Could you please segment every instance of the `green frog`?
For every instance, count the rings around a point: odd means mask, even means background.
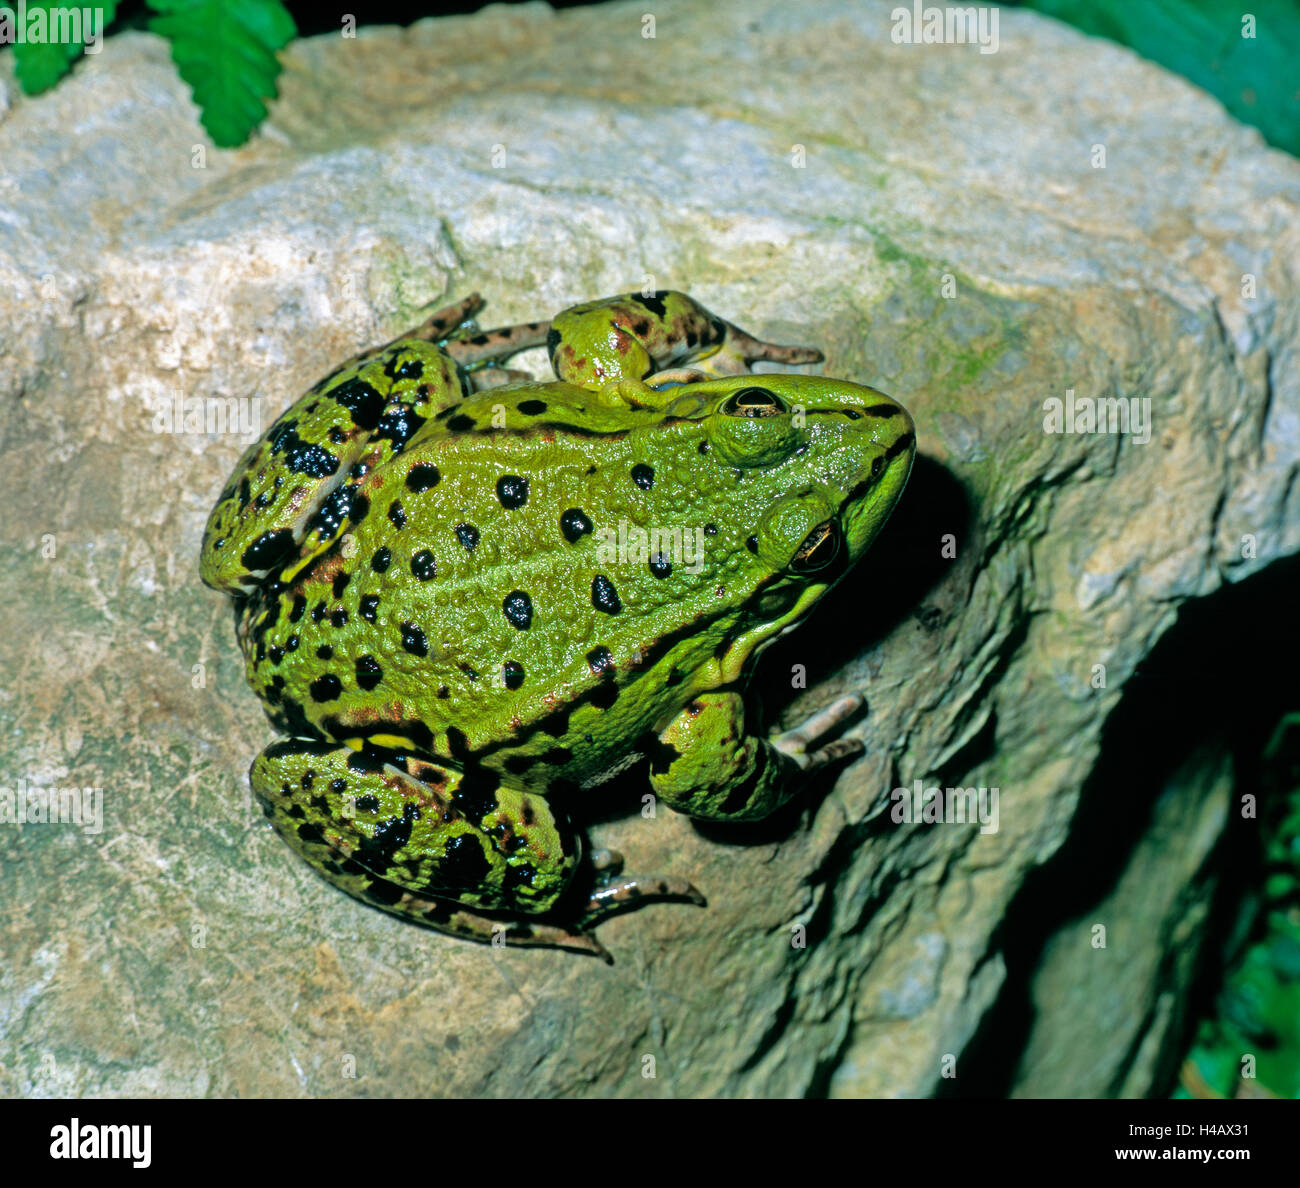
[[[643,759],[657,799],[704,821],[750,821],[768,816],[817,771],[862,749],[859,741],[832,737],[862,702],[844,696],[795,729],[770,736],[753,733],[743,691],[755,657],[794,626],[870,546],[901,495],[915,455],[914,424],[903,406],[869,387],[802,373],[752,374],[753,362],[818,363],[820,351],[759,341],[675,290],[586,302],[545,321],[480,332],[477,293],[438,311],[414,330],[346,362],[285,411],[242,458],[207,521],[200,568],[205,583],[234,597],[247,678],[282,736],[253,761],[249,781],[279,835],[324,877],[364,902],[458,936],[496,943],[563,947],[609,957],[590,929],[609,912],[646,897],[705,902],[685,878],[625,874],[617,853],[584,854],[567,812],[574,798]],[[557,379],[544,383],[502,365],[514,352],[545,344]]]

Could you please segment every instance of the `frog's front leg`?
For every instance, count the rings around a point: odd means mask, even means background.
[[[507,944],[570,948],[610,959],[598,941],[577,929],[543,921],[502,919],[484,913],[496,911],[532,917],[551,910],[569,885],[580,859],[579,840],[558,821],[544,798],[503,786],[486,772],[465,773],[430,762],[297,739],[274,743],[253,762],[249,780],[277,831],[292,848],[329,881],[365,903],[450,933],[490,943],[500,933]]]
[[[764,819],[800,788],[800,776],[812,773],[844,757],[860,753],[864,747],[858,739],[840,739],[816,746],[819,739],[851,717],[863,703],[858,695],[845,696],[815,714],[794,730],[764,738],[744,734],[744,698],[732,690],[703,693],[688,705],[659,736],[659,747],[651,754],[650,775],[652,789],[672,807],[691,816],[711,820],[739,821]]]
[[[682,292],[663,290],[647,295],[634,293],[582,304],[561,312],[552,321],[546,343],[555,373],[562,380],[594,389],[614,379],[627,378],[654,381],[666,372],[665,382],[691,382],[678,377],[694,374],[707,377],[751,373],[751,363],[762,360],[793,364],[820,363],[823,354],[816,349],[763,342],[711,312]]]

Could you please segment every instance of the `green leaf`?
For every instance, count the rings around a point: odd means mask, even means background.
[[[15,24],[15,38],[13,46],[16,76],[24,93],[34,96],[52,87],[71,69],[73,63],[82,53],[90,28],[79,27],[85,8],[71,6],[67,0],[29,0],[25,8],[26,18],[22,32],[23,37],[40,36],[40,41],[17,40],[17,6],[11,3],[0,4]],[[100,35],[114,18],[118,0],[101,0],[95,6],[102,14],[102,21],[98,27]],[[48,14],[54,8],[61,10],[61,19],[68,20],[76,13],[76,25],[51,24]],[[81,36],[74,40],[68,35],[75,32]],[[64,38],[55,42],[54,37]]]
[[[245,142],[253,129],[265,118],[267,111],[264,101],[277,95],[276,80],[282,68],[275,55],[297,32],[292,17],[278,0],[148,0],[151,8],[163,15],[152,18],[148,27],[171,41],[172,57],[201,110],[201,123],[220,147],[235,147]]]
[[[1300,7],[1292,0],[1185,0],[1026,0],[1026,6],[1065,21],[1086,33],[1109,38],[1182,75],[1217,97],[1235,117],[1258,128],[1270,143],[1300,156],[1300,88],[1296,84],[1300,45]]]

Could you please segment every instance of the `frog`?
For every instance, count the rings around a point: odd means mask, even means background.
[[[820,350],[761,341],[674,289],[585,301],[547,320],[480,330],[478,293],[439,309],[407,333],[348,359],[288,407],[242,457],[211,511],[203,537],[199,571],[205,584],[232,597],[245,674],[279,737],[253,760],[248,781],[272,827],[303,860],[337,887],[371,906],[457,937],[495,944],[562,948],[613,960],[594,932],[601,920],[642,900],[707,901],[686,877],[627,873],[616,851],[587,849],[574,816],[586,796],[641,767],[655,801],[704,822],[751,822],[770,816],[821,771],[863,752],[862,740],[844,735],[864,698],[848,692],[787,731],[765,732],[748,687],[759,654],[795,627],[868,550],[900,498],[917,451],[914,421],[900,402],[869,386],[794,369],[823,361]],[[518,351],[544,347],[555,378],[543,380],[505,365]]]

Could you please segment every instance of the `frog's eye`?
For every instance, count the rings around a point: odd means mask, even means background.
[[[795,573],[806,574],[820,572],[833,563],[838,555],[840,547],[840,534],[834,521],[828,521],[819,525],[808,534],[793,557],[790,567]]]
[[[732,394],[719,409],[721,413],[728,416],[745,417],[768,417],[780,415],[787,411],[785,403],[771,391],[760,387],[746,387]]]

